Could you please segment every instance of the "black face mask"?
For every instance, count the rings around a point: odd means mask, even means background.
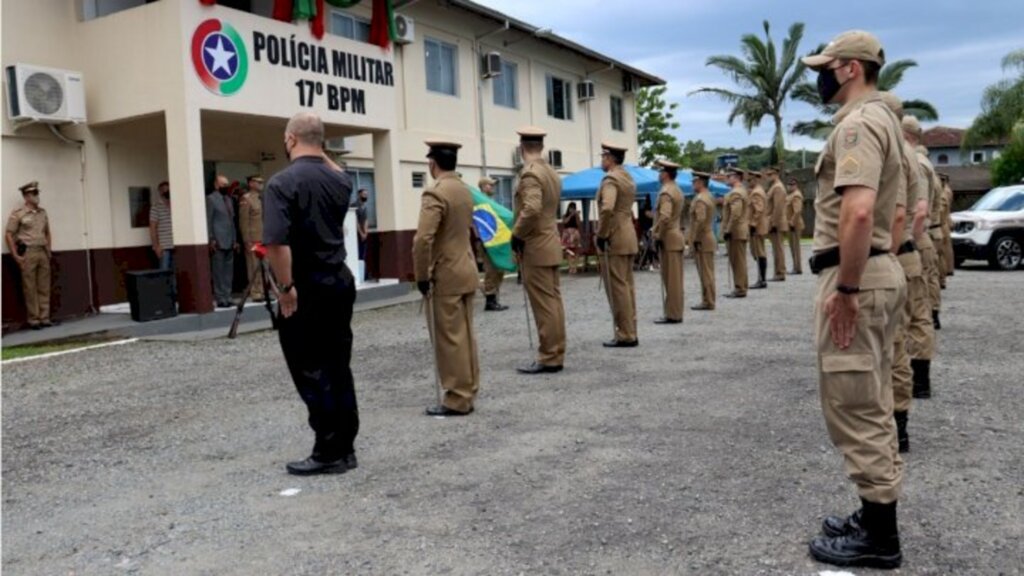
[[[818,93],[823,103],[830,104],[841,89],[843,84],[839,83],[836,77],[836,69],[824,69],[819,72],[817,80],[817,87]]]

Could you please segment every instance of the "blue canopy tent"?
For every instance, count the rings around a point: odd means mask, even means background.
[[[577,172],[564,177],[562,183],[562,200],[592,200],[595,196],[601,181],[605,174],[601,168],[596,167]],[[654,204],[661,186],[658,177],[658,171],[633,165],[623,165],[636,184],[638,196],[647,195]],[[692,197],[694,193],[692,186],[692,172],[688,170],[679,170],[676,181],[686,197]],[[709,189],[714,197],[724,196],[729,190],[727,185],[712,180],[709,184]]]

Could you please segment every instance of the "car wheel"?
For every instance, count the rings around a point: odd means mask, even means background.
[[[954,261],[954,268],[958,269],[961,268],[965,260],[966,259],[960,258],[955,258]]]
[[[1014,270],[1020,266],[1022,259],[1022,250],[1021,241],[1012,236],[1006,235],[995,238],[991,245],[989,256],[989,263],[994,268],[1004,270]]]

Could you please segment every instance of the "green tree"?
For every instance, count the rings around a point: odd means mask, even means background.
[[[668,103],[664,97],[667,87],[658,86],[641,89],[638,93],[636,105],[637,113],[639,153],[640,165],[649,167],[656,159],[663,158],[676,162],[681,154],[679,143],[671,131],[679,128],[679,123],[674,121],[674,111],[679,103]]]
[[[802,82],[793,90],[793,99],[801,101],[814,107],[827,118],[796,122],[791,129],[793,134],[824,140],[831,134],[832,126],[830,119],[838,110],[840,106],[821,102],[815,82]],[[918,66],[915,60],[905,59],[889,63],[880,68],[877,86],[880,91],[894,91],[902,80],[905,73],[911,68]],[[922,121],[938,121],[938,113],[933,104],[923,100],[903,100],[904,114],[912,115]],[[826,45],[820,45],[812,54],[820,53]]]
[[[731,126],[738,117],[748,133],[760,125],[765,116],[771,117],[775,126],[775,131],[770,162],[778,165],[784,156],[783,107],[793,89],[804,76],[805,66],[797,58],[798,46],[803,37],[804,23],[795,23],[790,26],[780,54],[770,34],[770,25],[768,21],[763,21],[764,40],[753,34],[746,34],[741,37],[742,58],[730,55],[716,55],[708,58],[705,64],[718,68],[729,76],[739,88],[739,91],[713,87],[701,88],[690,94],[703,93],[715,94],[733,106],[727,121]]]
[[[705,143],[701,140],[691,141],[684,144],[679,162],[682,166],[695,169],[699,171],[711,171],[714,167],[714,157],[706,148]]]
[[[1004,139],[1011,135],[1024,121],[1024,48],[1010,53],[1003,58],[1002,65],[1004,71],[1016,70],[1018,74],[1016,78],[1004,79],[987,87],[983,93],[981,105],[982,111],[975,119],[965,135],[963,146],[968,147],[987,141]]]
[[[1004,185],[1024,182],[1024,122],[1021,122],[1014,131],[1007,147],[1002,150],[1000,157],[994,160],[991,165],[991,173],[993,184],[998,185]]]

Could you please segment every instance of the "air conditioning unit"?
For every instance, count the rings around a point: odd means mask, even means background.
[[[346,137],[336,137],[334,138],[329,138],[324,140],[324,148],[326,151],[340,154],[346,154],[352,151],[347,146]]]
[[[633,75],[624,72],[623,77],[623,92],[629,94],[634,93],[640,89],[639,82]]]
[[[563,167],[562,155],[562,151],[555,149],[553,149],[548,151],[548,162],[552,167],[557,169]]]
[[[414,20],[404,15],[399,14],[395,15],[396,38],[395,43],[402,45],[413,43],[415,39]]]
[[[484,55],[482,65],[482,76],[485,78],[492,78],[501,75],[501,55],[497,52],[489,52]]]
[[[6,67],[6,73],[8,96],[8,116],[14,122],[32,121],[57,124],[69,122],[80,123],[86,121],[85,97],[82,74],[78,72],[19,64]]]
[[[590,101],[595,99],[595,85],[593,81],[588,80],[584,80],[577,84],[578,100],[582,102],[585,101]]]
[[[514,167],[518,168],[522,167],[524,163],[521,150],[518,146],[514,148],[513,154],[513,158],[512,162]]]

